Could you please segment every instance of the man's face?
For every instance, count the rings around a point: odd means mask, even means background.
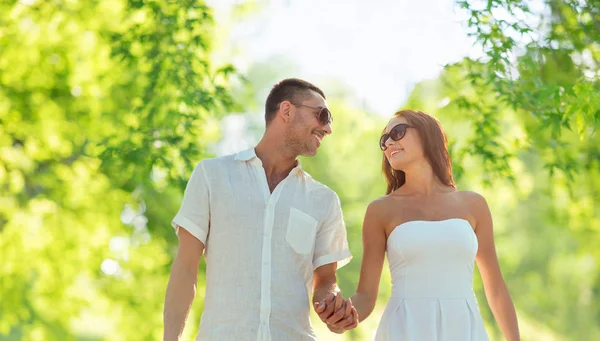
[[[325,121],[326,113],[321,113],[321,108],[327,108],[327,103],[317,92],[311,92],[311,96],[307,96],[293,104],[291,109],[294,113],[288,131],[287,145],[297,154],[307,156],[314,156],[316,153],[325,136],[332,133],[331,126],[331,122],[326,123],[319,120],[320,114],[324,116],[323,120]]]

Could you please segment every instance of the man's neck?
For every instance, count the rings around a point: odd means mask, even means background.
[[[277,141],[268,141],[270,140],[264,137],[263,138],[254,149],[257,156],[261,161],[267,177],[285,178],[293,168],[297,166],[298,163],[296,155],[286,150],[286,149],[281,142],[277,143]]]

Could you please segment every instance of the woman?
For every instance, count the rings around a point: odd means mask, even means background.
[[[374,201],[368,206],[363,226],[363,241],[364,251],[358,288],[351,300],[361,321],[370,315],[375,305],[386,249],[392,278],[393,289],[376,334],[375,340],[454,341],[480,341],[488,339],[472,287],[474,260],[481,274],[488,303],[507,341],[519,340],[518,324],[514,307],[499,266],[493,238],[492,218],[485,199],[477,193],[457,190],[453,179],[446,137],[438,121],[430,115],[417,111],[405,110],[396,113],[387,125],[380,140],[380,146],[383,151],[383,171],[388,184],[386,195]]]

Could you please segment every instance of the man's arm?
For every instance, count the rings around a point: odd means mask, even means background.
[[[325,302],[329,305],[335,297],[335,312],[341,307],[343,300],[340,295],[340,291],[337,285],[336,269],[337,263],[331,263],[319,267],[314,271],[313,300],[313,304],[321,302]],[[333,304],[330,310],[334,309]]]
[[[354,328],[358,323],[358,316],[350,301],[345,301],[342,296],[337,284],[336,272],[337,266],[336,262],[321,266],[314,271],[313,302],[315,309],[319,316],[327,325],[330,330],[337,333],[341,333],[346,330]]]
[[[188,314],[195,296],[197,280],[198,268],[204,248],[204,244],[199,240],[183,228],[178,228],[179,243],[177,255],[172,265],[166,295],[163,316],[164,328],[163,341],[178,341],[184,329]]]

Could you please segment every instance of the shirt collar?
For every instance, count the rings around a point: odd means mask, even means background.
[[[235,160],[240,161],[246,162],[249,161],[256,159],[256,160],[260,161],[257,156],[255,152],[255,148],[253,147],[239,152],[235,155]],[[304,172],[301,165],[299,161],[298,162],[296,166],[291,172],[300,175],[305,175],[309,177],[311,176],[308,173]]]
[[[248,161],[252,159],[257,158],[254,147],[248,149],[237,153],[235,157],[235,160],[244,161]]]

